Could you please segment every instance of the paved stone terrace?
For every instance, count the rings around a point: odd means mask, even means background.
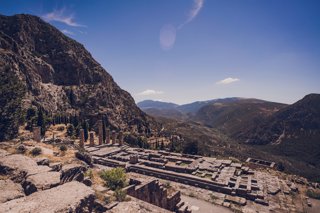
[[[245,206],[249,200],[257,205],[264,206],[268,209],[284,209],[289,207],[292,213],[296,211],[295,206],[290,204],[286,206],[274,203],[278,203],[277,199],[283,200],[283,194],[295,190],[294,187],[290,187],[285,183],[275,176],[268,175],[251,169],[244,164],[227,159],[220,159],[174,153],[164,151],[140,149],[141,148],[133,148],[126,146],[121,146],[117,144],[105,144],[94,147],[85,147],[93,156],[95,163],[103,165],[116,167],[119,166],[124,168],[128,171],[177,182],[226,194],[226,202],[234,203],[241,206]]]

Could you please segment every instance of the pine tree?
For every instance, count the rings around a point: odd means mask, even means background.
[[[84,130],[84,134],[85,140],[86,142],[88,140],[89,132],[88,134],[89,130],[89,125],[87,121],[88,120],[84,120],[82,123],[82,125],[81,125]]]
[[[75,132],[75,129],[73,125],[72,124],[68,124],[67,129],[67,135],[69,136],[73,136]]]
[[[103,140],[105,143],[106,139],[106,128],[105,121],[103,118],[102,120],[103,134]]]
[[[160,148],[160,150],[163,150],[165,146],[164,147],[164,143],[165,142],[161,141]]]
[[[40,108],[38,111],[37,126],[41,127],[41,135],[44,136],[45,134],[46,128],[46,124],[44,114],[42,109]]]
[[[76,127],[79,125],[79,119],[77,115],[74,115],[72,121],[73,126]]]

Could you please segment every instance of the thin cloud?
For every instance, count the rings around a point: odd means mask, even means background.
[[[67,35],[74,35],[74,33],[66,29],[64,29],[60,31]]]
[[[76,27],[85,27],[87,26],[77,23],[74,19],[74,14],[66,14],[65,8],[63,8],[59,10],[55,10],[42,16],[43,19],[49,22],[55,21],[58,22],[63,23],[69,26]]]
[[[230,78],[226,78],[220,81],[216,82],[217,84],[221,84],[225,85],[226,84],[230,84],[241,80],[237,78],[228,77]]]
[[[140,96],[146,96],[155,95],[159,95],[165,93],[162,91],[158,91],[150,89],[146,89],[148,90],[143,91],[137,94]]]
[[[176,38],[176,30],[174,26],[169,24],[170,25],[164,25],[160,31],[160,45],[163,50],[170,50],[173,46],[175,42]]]
[[[204,4],[204,0],[194,0],[193,8],[189,11],[188,17],[186,21],[177,28],[179,29],[183,28],[182,27],[190,22],[198,15],[202,8]]]

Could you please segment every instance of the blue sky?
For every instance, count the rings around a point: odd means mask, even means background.
[[[199,100],[228,97],[251,97],[286,103],[293,103],[309,93],[320,93],[320,1],[316,0],[130,0],[82,0],[49,1],[27,0],[0,0],[0,13],[6,15],[25,13],[37,15],[58,28],[67,35],[83,44],[93,56],[114,78],[121,87],[131,93],[137,102],[146,99],[169,101],[181,104]]]

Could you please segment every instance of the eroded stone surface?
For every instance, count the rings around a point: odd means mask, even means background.
[[[37,164],[40,165],[49,166],[50,162],[48,158],[42,157],[44,158],[39,158],[35,159]]]
[[[126,212],[142,213],[170,213],[172,212],[165,209],[163,209],[154,205],[152,205],[146,202],[140,201],[141,200],[131,198],[132,200],[133,201],[125,202],[121,202],[109,211],[111,212],[109,213],[121,213]]]
[[[51,170],[49,167],[45,166],[38,166],[36,162],[32,159],[26,156],[17,154],[13,154],[15,155],[11,155],[5,156],[0,158],[0,171],[6,174],[11,172],[15,170],[19,171],[23,171],[27,173],[28,175],[35,174],[42,172],[46,172]]]
[[[94,198],[94,191],[90,188],[79,182],[73,181],[57,187],[43,191],[37,192],[25,197],[9,201],[5,203],[0,204],[0,212],[23,213],[31,212],[35,213],[68,212],[91,212],[91,207],[93,206]]]
[[[0,203],[2,203],[15,199],[25,196],[22,186],[19,184],[17,184],[10,180],[0,180]]]
[[[0,157],[3,157],[8,155],[10,154],[6,151],[2,149],[0,149]]]
[[[15,154],[13,155],[9,155],[2,157],[0,157],[0,174],[5,175],[9,175],[11,180],[15,182],[20,183],[24,182],[27,176],[44,172],[48,172],[52,169],[46,166],[38,166],[36,162],[32,159],[26,156]]]
[[[29,176],[23,184],[24,190],[25,188],[25,193],[28,195],[37,191],[49,189],[53,187],[58,186],[60,183],[60,173],[58,172],[43,172],[45,173],[40,173],[33,175]]]

